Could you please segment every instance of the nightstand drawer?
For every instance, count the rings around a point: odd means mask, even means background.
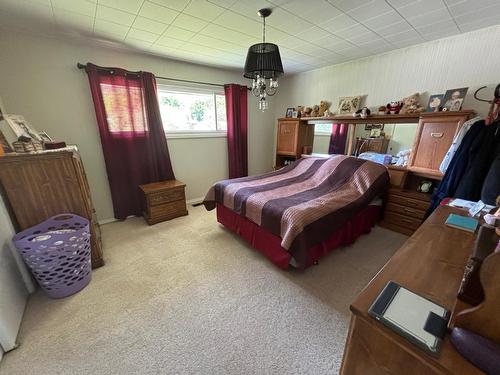
[[[152,207],[151,207],[149,212],[146,217],[151,221],[161,221],[181,216],[187,215],[187,211],[186,202],[182,200],[166,203]]]
[[[429,202],[417,200],[418,199],[406,198],[408,197],[393,194],[389,194],[388,199],[389,202],[394,203],[410,208],[414,208],[426,211],[429,207]]]
[[[421,219],[423,219],[425,215],[425,211],[416,208],[404,206],[396,203],[388,202],[386,206],[386,210],[389,211],[398,213],[416,218]]]
[[[177,201],[181,200],[185,200],[184,188],[174,189],[176,190],[163,191],[148,195],[148,200],[150,205],[153,206],[159,205],[165,203]]]
[[[422,221],[421,219],[411,217],[389,211],[384,212],[384,221],[399,226],[410,229],[415,230],[421,225]]]

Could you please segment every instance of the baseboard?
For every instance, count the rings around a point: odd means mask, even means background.
[[[192,199],[186,201],[186,204],[189,205],[198,204],[202,202],[203,202],[204,198],[205,197],[200,197]]]
[[[118,221],[118,219],[114,218],[109,218],[111,219],[106,219],[100,220],[97,222],[101,225],[102,225]]]

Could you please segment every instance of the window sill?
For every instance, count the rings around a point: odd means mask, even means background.
[[[202,138],[226,138],[227,136],[227,132],[225,131],[213,131],[211,132],[192,132],[184,133],[180,132],[176,133],[165,133],[166,135],[167,140],[170,139],[179,139]]]
[[[331,133],[323,132],[315,132],[314,135],[317,136],[326,136],[330,137],[331,135]]]

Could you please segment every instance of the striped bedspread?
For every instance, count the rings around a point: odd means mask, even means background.
[[[212,210],[219,203],[250,220],[282,239],[281,246],[291,252],[293,257],[298,261],[305,260],[307,249],[324,240],[387,188],[389,180],[387,169],[382,165],[369,161],[343,155],[334,155],[329,158],[318,158],[312,157],[300,159],[294,163],[279,170],[258,176],[253,176],[221,181],[213,185],[208,192],[203,203],[208,210]]]

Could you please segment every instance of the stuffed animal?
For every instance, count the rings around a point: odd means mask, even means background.
[[[388,113],[393,114],[397,114],[399,113],[402,106],[402,103],[398,101],[393,101],[387,104]]]
[[[297,107],[297,117],[299,117],[299,118],[304,116],[304,106],[300,105],[298,106]]]
[[[419,98],[419,93],[416,93],[412,95],[407,97],[402,100],[402,107],[399,113],[404,114],[420,113],[426,110],[425,109],[420,103]]]
[[[353,117],[360,117],[364,119],[368,117],[371,113],[370,109],[366,107],[364,107],[353,113]]]
[[[319,105],[313,105],[311,115],[309,116],[314,117],[318,117],[320,116],[319,111],[319,107],[320,109]]]
[[[386,106],[380,106],[378,109],[378,113],[379,115],[383,115],[387,114],[388,111]]]
[[[409,158],[411,153],[411,149],[405,149],[407,150],[402,150],[399,152],[398,152],[396,156],[398,157],[397,161],[395,165],[396,166],[406,166],[408,163]]]
[[[321,117],[327,116],[326,113],[327,112],[329,112],[330,103],[322,100],[319,105],[319,111],[318,116]]]
[[[305,107],[303,111],[303,116],[301,117],[311,117],[312,108],[310,107]]]

